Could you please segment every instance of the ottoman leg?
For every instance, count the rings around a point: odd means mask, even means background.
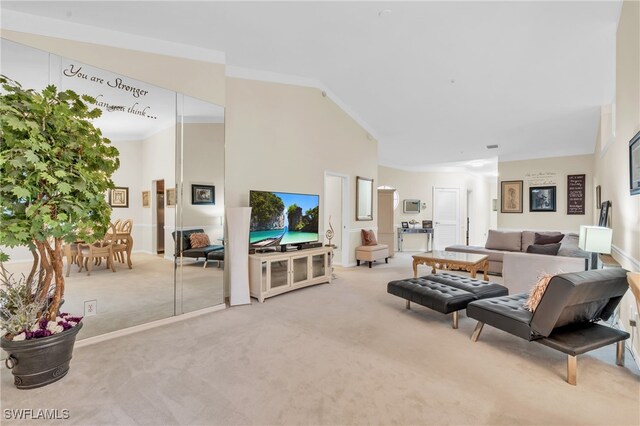
[[[406,309],[410,309],[410,300],[406,300]]]
[[[453,311],[452,316],[452,328],[454,329],[458,329],[458,311]]]
[[[479,321],[476,326],[472,334],[471,339],[475,343],[478,339],[482,330],[484,323]]]
[[[372,268],[372,261],[369,261],[368,267],[371,268]]]
[[[389,264],[388,263],[388,258],[385,258],[385,263]]]
[[[357,266],[360,266],[360,260],[357,260]]]

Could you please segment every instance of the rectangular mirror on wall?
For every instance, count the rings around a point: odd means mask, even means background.
[[[356,220],[361,221],[366,221],[373,220],[373,179],[365,178],[358,176],[356,180]]]
[[[64,260],[65,282],[64,306],[66,311],[85,316],[78,338],[82,339],[223,303],[224,239],[224,109],[142,81],[2,39],[2,72],[27,88],[41,90],[49,84],[55,85],[59,91],[68,89],[94,98],[102,113],[93,123],[119,152],[119,167],[112,176],[115,188],[104,195],[111,207],[112,232],[105,234],[101,240],[112,240],[113,268],[106,268],[106,259],[92,254],[91,244],[79,240],[66,246],[69,250]],[[5,265],[11,274],[28,274],[33,258],[26,246],[14,249],[3,248],[12,258]],[[204,250],[199,244],[207,248],[203,256],[193,255],[193,250]],[[192,188],[197,190],[197,200],[191,198]]]
[[[179,255],[180,269],[177,283],[176,314],[194,311],[224,303],[223,284],[223,276],[225,264],[224,235],[225,174],[224,163],[225,153],[224,108],[213,104],[180,94],[178,98],[177,122],[179,194],[179,203],[182,207],[179,212],[175,233],[182,236],[175,250]]]

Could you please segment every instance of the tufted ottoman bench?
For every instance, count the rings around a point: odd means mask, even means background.
[[[452,313],[452,325],[453,329],[458,329],[458,311],[466,308],[469,303],[475,300],[508,295],[508,289],[500,284],[473,279],[448,273],[440,273],[417,278],[411,278],[389,282],[387,288],[388,293],[406,299],[406,308],[410,310],[410,301],[445,314]]]

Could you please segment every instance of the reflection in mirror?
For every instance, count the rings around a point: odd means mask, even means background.
[[[93,122],[119,151],[120,165],[112,177],[117,189],[104,196],[112,205],[111,221],[117,228],[112,244],[115,272],[107,268],[105,259],[91,257],[91,248],[84,240],[65,245],[68,254],[64,259],[65,280],[64,311],[85,316],[78,339],[85,338],[171,316],[174,312],[174,253],[163,254],[156,228],[165,237],[174,223],[175,209],[164,209],[160,198],[155,195],[156,183],[171,186],[175,186],[175,93],[140,81],[21,45],[2,39],[2,64],[4,72],[27,88],[41,89],[48,84],[53,84],[60,90],[71,90],[94,97],[103,115]],[[23,247],[10,251],[11,261],[7,266],[8,271],[18,275],[29,270],[31,256],[27,248]]]
[[[373,179],[364,178],[357,176],[356,195],[356,220],[363,221],[373,220]]]
[[[183,95],[178,95],[178,151],[183,157],[177,162],[178,174],[181,178],[179,204],[183,206],[179,213],[176,230],[179,235],[183,235],[182,247],[178,246],[178,252],[182,254],[177,284],[176,313],[180,314],[224,303],[223,287],[224,249],[223,241],[224,195],[224,111],[222,107]]]

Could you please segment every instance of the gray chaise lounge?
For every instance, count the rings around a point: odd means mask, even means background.
[[[473,301],[467,305],[467,316],[479,321],[471,338],[476,342],[485,323],[524,339],[537,342],[567,354],[567,382],[573,385],[577,383],[577,355],[617,342],[617,365],[624,365],[624,342],[630,334],[596,322],[610,318],[628,287],[625,269],[617,268],[569,273],[557,275],[552,278],[534,314],[523,307],[529,296],[525,293]]]

